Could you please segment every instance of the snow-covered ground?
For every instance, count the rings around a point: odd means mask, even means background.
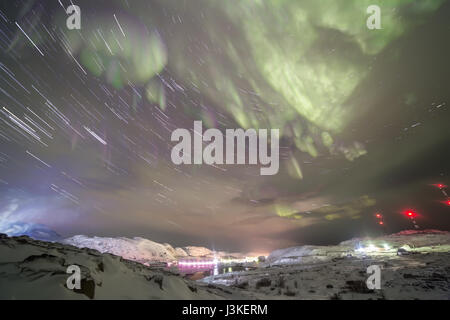
[[[375,238],[362,238],[345,241],[336,246],[303,246],[277,250],[271,253],[264,264],[252,271],[223,274],[202,279],[201,282],[227,285],[231,288],[241,288],[254,298],[295,299],[450,299],[450,233],[433,230],[424,231],[407,231],[392,235]],[[369,290],[366,283],[368,277],[367,268],[372,265],[381,266],[381,290]],[[404,251],[402,255],[396,255],[399,248]]]
[[[421,231],[407,231],[392,235],[375,238],[362,238],[345,241],[335,246],[303,246],[277,250],[271,253],[265,262],[258,265],[256,269],[243,272],[234,272],[207,277],[195,282],[184,279],[174,272],[151,267],[110,254],[60,243],[37,241],[27,237],[9,237],[0,234],[0,299],[117,299],[121,298],[130,299],[445,299],[450,300],[450,233],[433,230]],[[94,241],[102,250],[118,252],[125,258],[139,259],[149,252],[149,258],[177,258],[182,252],[166,244],[160,244],[141,238],[130,239],[122,238],[106,241],[113,238],[90,238],[89,246]],[[77,291],[69,290],[65,285],[68,275],[65,270],[72,264],[79,265],[82,271],[82,289]],[[369,290],[366,285],[367,267],[373,265],[381,266],[381,290]],[[182,249],[187,255],[208,254],[208,248],[194,250]],[[75,237],[78,246],[84,246],[86,238]],[[402,254],[397,254],[399,248]]]
[[[243,298],[237,290],[224,289],[219,286],[207,286],[186,280],[172,273],[156,270],[139,263],[126,260],[110,254],[103,254],[93,249],[82,249],[63,244],[33,240],[28,237],[9,237],[0,233],[0,299],[220,299]],[[80,267],[82,275],[81,290],[71,290],[66,287],[66,282],[70,274],[65,273],[70,265],[76,265]]]

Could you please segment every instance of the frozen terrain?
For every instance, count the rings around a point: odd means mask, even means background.
[[[137,237],[132,239],[122,237],[118,238],[100,237],[89,237],[81,235],[79,235],[63,240],[62,243],[69,244],[81,248],[88,248],[97,250],[102,253],[109,253],[120,256],[126,259],[144,263],[154,261],[166,262],[175,260],[180,257],[184,257],[188,255],[182,248],[174,248],[168,244],[162,244],[142,238]]]
[[[375,238],[362,238],[345,241],[335,246],[303,246],[277,250],[271,253],[264,263],[260,263],[254,270],[213,275],[194,282],[182,278],[176,272],[148,266],[125,259],[142,257],[142,248],[157,253],[158,258],[177,257],[181,252],[166,244],[162,245],[140,238],[131,239],[139,244],[126,245],[129,239],[121,238],[119,247],[114,240],[109,244],[114,248],[121,248],[125,258],[91,249],[81,248],[61,243],[37,241],[27,237],[9,237],[0,234],[0,299],[288,299],[450,299],[450,233],[433,230],[421,231],[407,231],[392,235]],[[74,291],[66,288],[67,267],[73,264],[79,265],[82,271],[82,289]],[[381,266],[381,290],[369,290],[366,285],[367,269],[371,265]],[[182,249],[186,254],[207,253],[208,249],[195,251]],[[108,247],[108,243],[101,243],[102,250]],[[127,257],[124,253],[128,249],[132,250]]]
[[[72,246],[55,243],[33,240],[26,236],[10,238],[0,233],[0,299],[225,299],[242,297],[237,291],[233,293],[218,286],[207,286],[186,280],[172,273],[152,269],[142,264],[126,260],[120,257],[109,254],[103,254],[93,249],[82,249]],[[66,272],[69,265],[78,265],[82,271],[81,290],[69,290],[66,286],[66,281],[69,276]]]
[[[97,250],[102,253],[109,253],[120,256],[126,259],[144,263],[167,262],[175,261],[181,258],[211,258],[225,256],[233,256],[238,257],[242,255],[237,253],[216,252],[204,247],[189,246],[181,248],[177,247],[175,248],[166,243],[162,244],[141,237],[129,238],[121,237],[117,238],[103,237],[90,237],[82,235],[78,235],[62,240],[61,243],[72,245],[81,248],[88,248]]]
[[[239,273],[231,273],[204,278],[202,281],[207,283],[222,284],[243,289],[254,298],[297,299],[450,299],[450,233],[433,230],[425,231],[406,231],[391,235],[377,238],[364,238],[345,241],[336,246],[303,246],[277,250],[271,253],[264,264],[255,270]],[[368,290],[366,283],[368,276],[367,267],[371,265],[379,265],[381,269],[381,290]],[[399,248],[401,255],[397,254]]]

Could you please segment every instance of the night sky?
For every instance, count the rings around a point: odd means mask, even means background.
[[[81,30],[69,30],[66,25],[68,1],[2,1],[0,7],[0,233],[40,223],[66,237],[73,235],[142,237],[179,246],[198,245],[225,250],[268,252],[276,248],[304,244],[332,244],[357,236],[391,233],[412,228],[412,223],[401,212],[407,208],[417,211],[419,227],[450,230],[450,208],[443,193],[432,183],[450,184],[450,105],[450,1],[436,0],[338,0],[280,0],[254,1],[160,0],[74,1],[81,9]],[[273,176],[261,176],[258,165],[174,165],[171,160],[171,132],[177,128],[192,129],[194,120],[202,120],[204,128],[280,129],[280,172]],[[368,30],[366,8],[372,4],[380,5],[382,30]],[[378,226],[374,213],[383,213],[385,226]]]

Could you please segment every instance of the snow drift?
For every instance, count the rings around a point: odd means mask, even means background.
[[[223,299],[231,295],[231,291],[215,286],[206,287],[184,279],[175,274],[156,269],[109,254],[103,254],[93,249],[82,249],[58,243],[38,241],[25,236],[10,238],[0,233],[0,299]],[[70,265],[76,265],[80,267],[82,275],[81,290],[71,290],[66,287],[66,281],[70,275],[65,272]],[[235,294],[235,298],[240,296]]]

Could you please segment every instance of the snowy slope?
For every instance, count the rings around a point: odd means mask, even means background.
[[[396,254],[396,250],[401,247],[408,248],[409,251],[426,251],[433,250],[450,251],[450,232],[434,230],[425,230],[419,231],[411,230],[407,230],[395,234],[372,238],[357,238],[345,241],[336,246],[300,246],[276,250],[271,253],[266,260],[266,265],[275,265],[322,262],[349,255],[358,255],[362,253],[355,250],[360,247],[368,247],[372,245],[376,248],[383,248],[383,252],[373,251],[375,252],[364,252],[364,254],[374,255],[377,254]],[[384,250],[385,245],[390,250]]]
[[[236,272],[207,277],[200,280],[205,283],[227,285],[230,289],[239,288],[252,298],[259,299],[343,299],[360,300],[373,299],[402,300],[429,299],[450,300],[450,252],[428,252],[405,256],[376,256],[359,258],[354,256],[335,258],[326,262],[291,264],[260,268],[244,272]],[[367,268],[372,265],[378,265],[381,269],[381,290],[369,290],[366,284],[368,277]]]
[[[189,256],[197,257],[206,256],[212,256],[213,254],[213,253],[210,249],[202,247],[190,246],[186,246],[188,247],[184,247],[185,250]]]
[[[143,263],[160,262],[168,262],[183,258],[197,258],[201,257],[208,258],[212,258],[215,256],[225,256],[230,254],[226,252],[216,252],[204,247],[189,246],[181,248],[175,248],[168,244],[161,244],[141,237],[130,238],[120,237],[116,238],[104,237],[89,237],[82,235],[77,235],[63,240],[62,239],[61,243],[72,245],[81,248],[89,248],[97,250],[103,253],[109,253],[120,256],[127,259]]]
[[[62,243],[69,244],[81,248],[89,248],[97,250],[103,253],[109,253],[120,256],[126,259],[140,262],[169,261],[175,260],[179,257],[187,256],[187,254],[182,248],[174,248],[168,244],[162,244],[146,239],[137,237],[132,239],[122,237],[118,238],[98,237],[89,237],[81,235],[79,235],[63,240]]]
[[[406,230],[395,234],[373,238],[357,238],[346,241],[340,243],[340,245],[354,247],[360,242],[362,244],[367,243],[371,243],[378,244],[385,243],[395,248],[407,245],[412,248],[428,247],[440,245],[450,245],[450,232],[445,231],[433,230]]]
[[[72,246],[55,243],[32,240],[28,237],[9,237],[0,233],[0,299],[220,299],[229,298],[232,292],[217,286],[205,287],[186,280],[174,274],[160,270],[152,269],[141,264],[123,259],[117,256],[105,254],[89,249],[80,249]],[[66,272],[68,265],[78,265],[82,271],[81,289],[76,291],[66,288],[66,281],[69,276]],[[241,298],[239,294],[234,293],[232,298]]]
[[[433,230],[424,231],[407,231],[383,237],[354,239],[342,242],[339,246],[302,246],[276,250],[270,254],[265,264],[260,264],[258,269],[243,272],[236,272],[207,277],[201,280],[206,283],[227,285],[230,289],[238,287],[255,299],[431,299],[450,300],[450,233]],[[368,278],[367,267],[377,265],[381,270],[381,290],[369,290],[366,284]],[[354,249],[360,246],[375,246],[389,244],[390,250],[359,252]],[[409,254],[397,256],[397,251],[399,247],[408,248]]]
[[[305,246],[276,250],[270,256],[270,263],[258,265],[256,269],[240,272],[234,272],[206,277],[199,282],[189,281],[170,271],[150,267],[109,254],[86,248],[82,249],[62,243],[37,241],[27,237],[10,237],[0,234],[0,299],[443,299],[450,300],[450,236],[448,232],[427,231],[423,232],[406,232],[378,238],[353,239],[336,246]],[[411,254],[398,256],[389,252],[357,255],[354,245],[389,242],[392,247],[408,246]],[[80,266],[82,273],[82,289],[77,291],[66,289],[67,267],[73,264]],[[381,269],[381,290],[369,290],[366,285],[367,266],[378,265]],[[155,244],[145,242],[153,251]]]

